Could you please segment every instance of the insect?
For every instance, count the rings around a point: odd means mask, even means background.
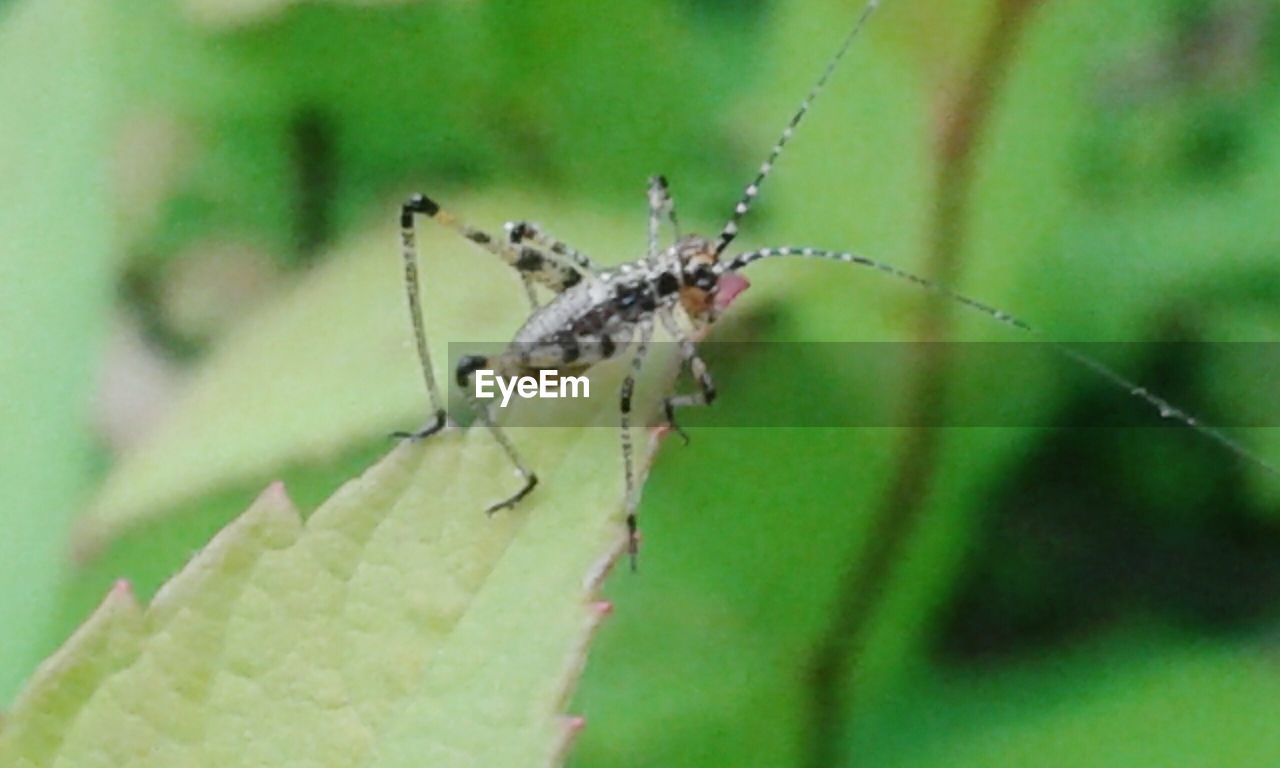
[[[491,370],[501,377],[535,375],[546,370],[577,374],[606,359],[631,354],[631,366],[619,392],[621,447],[626,493],[628,547],[634,564],[637,542],[635,470],[630,426],[633,389],[658,323],[677,340],[682,357],[698,387],[696,392],[670,395],[664,399],[665,416],[672,429],[687,439],[674,418],[678,408],[710,405],[717,395],[713,380],[690,334],[681,329],[681,317],[695,332],[709,327],[728,300],[746,284],[737,273],[758,260],[785,257],[813,258],[872,268],[943,296],[1020,331],[1036,333],[1028,323],[1000,309],[888,264],[855,253],[806,247],[777,247],[727,254],[762,187],[798,127],[879,4],[879,0],[869,1],[791,118],[715,238],[680,234],[674,205],[665,176],[654,176],[648,184],[648,247],[644,258],[614,267],[600,268],[587,256],[528,221],[507,222],[501,238],[470,226],[427,196],[418,193],[403,204],[400,223],[406,287],[413,330],[432,413],[429,423],[417,432],[396,434],[409,439],[424,439],[445,427],[447,417],[428,350],[420,298],[415,219],[423,215],[503,260],[521,277],[532,311],[504,351],[494,356],[464,355],[457,364],[455,378],[477,416],[493,436],[524,482],[513,494],[489,507],[488,513],[515,506],[536,488],[538,477],[523,461],[513,442],[472,394],[472,379],[478,370]],[[1276,469],[1221,432],[1199,421],[1089,356],[1069,346],[1048,341],[1058,352],[1156,408],[1163,417],[1173,419],[1276,474]],[[665,220],[676,234],[673,245],[660,247],[660,235]],[[556,294],[550,302],[540,307],[534,289],[536,283]]]

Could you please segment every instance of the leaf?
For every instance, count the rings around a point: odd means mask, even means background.
[[[0,483],[6,502],[0,516],[0,560],[5,563],[0,581],[0,626],[6,627],[0,647],[0,702],[8,700],[32,665],[51,649],[43,643],[48,613],[63,575],[65,538],[72,514],[92,473],[89,400],[93,385],[93,354],[101,340],[110,299],[112,231],[106,199],[105,161],[109,95],[104,86],[104,40],[99,3],[64,1],[8,3],[0,13],[0,111],[4,116],[0,139],[0,319],[5,349],[0,356],[0,422],[5,426],[0,442]]]
[[[592,603],[598,582],[624,542],[620,502],[622,490],[615,408],[599,408],[585,427],[521,427],[510,432],[543,482],[516,510],[486,517],[482,510],[517,484],[504,457],[484,430],[449,430],[420,443],[404,442],[361,477],[346,484],[304,523],[279,483],[271,486],[248,511],[226,528],[142,609],[121,584],[66,646],[40,669],[0,732],[0,763],[7,766],[236,764],[349,766],[548,765],[560,754],[578,723],[559,714],[582,665],[587,637],[604,612]],[[640,389],[644,418],[655,415],[660,379],[673,375],[677,357],[664,355]],[[626,366],[610,365],[592,379],[615,387]],[[654,441],[640,450],[645,464]],[[565,407],[598,407],[585,400]]]

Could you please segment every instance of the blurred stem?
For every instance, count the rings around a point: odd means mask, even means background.
[[[853,552],[849,566],[839,582],[831,622],[818,641],[809,669],[810,729],[807,746],[809,766],[827,768],[844,764],[845,723],[852,718],[854,699],[848,680],[860,664],[869,628],[892,583],[895,564],[912,535],[929,494],[939,448],[939,431],[926,426],[912,426],[907,430],[885,494],[871,522],[865,546]],[[998,0],[995,15],[962,88],[938,130],[936,195],[930,230],[926,275],[951,285],[960,270],[978,144],[1029,12],[1039,0]],[[947,344],[919,344],[908,376],[905,424],[917,425],[940,424],[946,402],[946,379],[950,364]],[[931,301],[921,313],[915,338],[928,342],[945,336],[951,307],[943,301]]]

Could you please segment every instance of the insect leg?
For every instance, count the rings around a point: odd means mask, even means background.
[[[538,299],[535,289],[533,281],[527,274],[520,273],[521,282],[523,287],[532,312],[535,312],[541,308],[541,304]]]
[[[507,222],[505,228],[511,245],[518,248],[527,241],[531,241],[554,254],[568,259],[578,268],[585,271],[596,271],[597,267],[587,255],[549,234],[537,224],[529,221]]]
[[[647,193],[649,208],[648,233],[648,258],[655,262],[659,252],[660,231],[661,221],[664,217],[668,219],[673,229],[675,239],[679,240],[679,228],[673,202],[666,177],[662,175],[657,175],[650,178]]]
[[[520,275],[545,286],[557,293],[579,282],[590,273],[573,264],[569,259],[553,254],[547,254],[528,246],[516,248],[504,239],[494,237],[483,231],[470,226],[422,194],[413,195],[404,205],[402,216],[412,218],[412,213],[421,213],[458,234],[479,247],[495,255],[517,271]]]
[[[628,548],[632,569],[635,569],[638,548],[636,510],[637,502],[634,463],[634,452],[630,427],[632,399],[636,378],[641,369],[647,353],[653,330],[652,319],[639,322],[636,346],[630,371],[622,384],[620,395],[621,444],[624,466],[626,518],[628,537]]]
[[[675,418],[675,409],[681,407],[710,405],[716,397],[716,391],[713,380],[705,363],[698,354],[695,343],[683,333],[669,311],[659,311],[659,316],[666,330],[678,341],[683,361],[689,368],[691,374],[698,384],[699,392],[674,395],[666,397],[663,402],[665,415],[669,427],[679,435],[687,446],[690,441],[689,435],[679,426]]]
[[[570,266],[557,265],[561,257],[551,260],[532,248],[517,249],[492,237],[483,231],[472,227],[441,208],[435,201],[421,194],[415,194],[403,204],[400,217],[402,248],[406,289],[419,359],[433,417],[430,423],[416,432],[396,432],[392,436],[422,439],[442,429],[448,421],[443,399],[436,383],[425,330],[420,295],[419,261],[417,253],[415,215],[424,215],[454,231],[469,241],[494,254],[515,268],[522,278],[530,303],[537,309],[537,303],[531,281],[536,280],[558,292],[580,281],[583,275]]]
[[[416,432],[395,432],[392,436],[418,439],[424,438],[442,429],[447,421],[447,414],[435,379],[425,331],[421,306],[414,215],[418,213],[434,215],[439,209],[428,199],[418,194],[403,205],[401,215],[401,234],[404,275],[410,313],[421,368],[433,417],[431,422]]]
[[[499,358],[492,359],[483,356],[469,355],[460,358],[455,373],[456,380],[477,418],[483,423],[522,478],[524,483],[520,490],[506,499],[491,505],[486,509],[486,514],[492,514],[501,509],[513,507],[535,488],[538,481],[537,476],[526,467],[508,436],[492,418],[487,407],[476,399],[472,385],[472,380],[476,371],[484,369],[500,371],[509,369],[509,361]]]

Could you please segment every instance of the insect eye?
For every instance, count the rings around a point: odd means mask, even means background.
[[[676,292],[680,286],[677,277],[670,272],[663,272],[659,277],[657,281],[657,286],[659,294],[664,296]]]
[[[638,298],[635,291],[629,286],[619,285],[615,293],[617,305],[621,308],[627,308],[635,304]]]
[[[717,278],[713,271],[707,265],[701,265],[693,272],[693,285],[701,290],[708,291],[712,290],[716,286]]]

